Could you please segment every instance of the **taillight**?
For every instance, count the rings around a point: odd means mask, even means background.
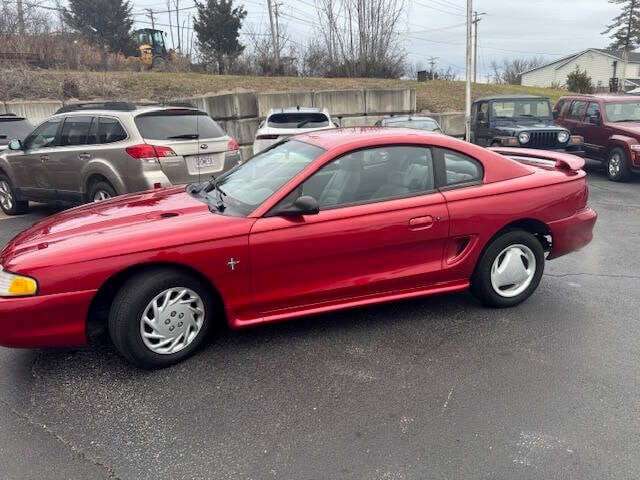
[[[233,151],[237,151],[239,150],[239,146],[238,142],[234,139],[230,139],[227,145],[227,150]]]
[[[279,135],[275,134],[261,134],[263,135],[259,135],[255,138],[258,140],[274,140],[279,138]]]
[[[161,146],[156,146],[148,144],[142,144],[133,146],[125,148],[128,155],[135,159],[147,161],[155,161],[159,158],[176,156],[175,151],[169,147]]]

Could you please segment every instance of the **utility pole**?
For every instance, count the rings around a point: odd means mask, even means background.
[[[154,29],[155,31],[155,17],[154,12],[152,8],[145,8],[145,9],[148,13],[146,16],[150,19],[153,31]]]
[[[18,23],[19,33],[20,35],[24,35],[25,31],[24,12],[23,4],[22,0],[17,0],[16,5],[17,3],[17,9]]]
[[[438,57],[429,57],[428,60],[428,62],[430,66],[430,80],[434,80],[435,78],[435,66],[437,62]]]
[[[628,58],[629,47],[631,38],[631,30],[634,11],[637,6],[637,0],[631,0],[628,24],[627,28],[626,41],[625,46],[623,50],[623,60],[622,79],[621,84],[622,92],[625,93],[626,73]]]
[[[269,15],[270,26],[272,41],[272,46],[274,50],[274,55],[276,66],[276,71],[279,72],[280,70],[279,52],[277,48],[277,40],[275,26],[273,16],[273,11],[272,0],[267,0],[268,11]]]
[[[280,41],[279,18],[279,7],[283,4],[281,3],[274,2],[273,6],[274,6],[275,27],[276,33],[276,49],[278,57],[278,64],[280,64]]]
[[[474,41],[473,45],[474,49],[473,70],[473,82],[477,84],[477,60],[478,42],[477,37],[478,39],[478,24],[481,20],[480,16],[487,14],[485,13],[479,13],[475,10],[473,13],[473,21],[472,21],[474,28]]]
[[[465,100],[465,140],[470,141],[471,105],[471,73],[472,41],[472,0],[467,0],[467,16],[466,25],[467,29],[466,38],[466,77]]]

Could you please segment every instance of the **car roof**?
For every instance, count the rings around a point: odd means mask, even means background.
[[[416,120],[430,120],[437,123],[437,121],[432,117],[424,115],[406,115],[402,116],[396,116],[386,117],[381,120],[386,123],[401,122],[406,122]]]
[[[357,148],[370,144],[399,143],[406,142],[408,137],[443,136],[443,134],[406,128],[378,127],[350,127],[343,128],[320,130],[298,134],[294,139],[319,146],[325,149],[331,149],[350,146]]]
[[[0,114],[0,121],[6,120],[11,121],[22,121],[27,120],[25,117],[19,116],[13,113],[2,113],[4,114]]]
[[[509,100],[530,99],[548,99],[548,97],[538,96],[537,95],[525,94],[518,95],[514,94],[507,94],[503,95],[498,95],[482,97],[474,100],[474,103],[483,101],[502,100]]]
[[[274,114],[287,113],[323,113],[329,116],[329,112],[326,108],[314,107],[303,107],[297,106],[295,107],[291,107],[273,108],[268,111],[268,117]]]
[[[188,103],[180,102],[164,104],[158,103],[138,103],[115,101],[109,101],[107,102],[99,102],[77,103],[66,105],[56,111],[54,115],[67,114],[103,114],[107,113],[112,115],[127,114],[131,114],[136,115],[153,111],[176,110],[191,110],[195,112],[201,111],[195,105]]]
[[[579,99],[590,100],[599,99],[605,102],[623,102],[627,101],[632,102],[639,102],[640,98],[636,95],[629,95],[607,94],[576,94],[574,95],[565,95],[561,96],[559,100],[569,100]]]

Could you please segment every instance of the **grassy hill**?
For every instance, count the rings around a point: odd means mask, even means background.
[[[10,71],[0,71],[0,91],[4,97],[29,99],[44,98],[60,98],[64,80],[75,82],[81,99],[110,99],[149,100],[166,99],[236,89],[263,91],[288,91],[386,87],[391,88],[415,88],[417,92],[417,106],[419,110],[428,110],[434,112],[459,111],[464,110],[464,82],[433,81],[425,82],[377,79],[342,79],[287,77],[265,77],[223,76],[194,73],[152,72],[92,72],[37,70],[17,75]],[[495,94],[528,93],[550,97],[554,101],[567,91],[560,90],[507,85],[477,84],[472,87],[472,98]]]

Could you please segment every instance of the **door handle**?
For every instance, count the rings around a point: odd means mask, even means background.
[[[42,155],[41,154],[40,159],[42,163],[46,162],[51,158],[47,155]]]
[[[81,160],[87,160],[91,158],[91,155],[92,154],[84,152],[86,153],[82,153],[78,154],[78,159]]]
[[[427,216],[416,217],[409,219],[409,228],[412,230],[420,230],[427,229],[433,226],[434,222],[434,218],[429,215]]]

